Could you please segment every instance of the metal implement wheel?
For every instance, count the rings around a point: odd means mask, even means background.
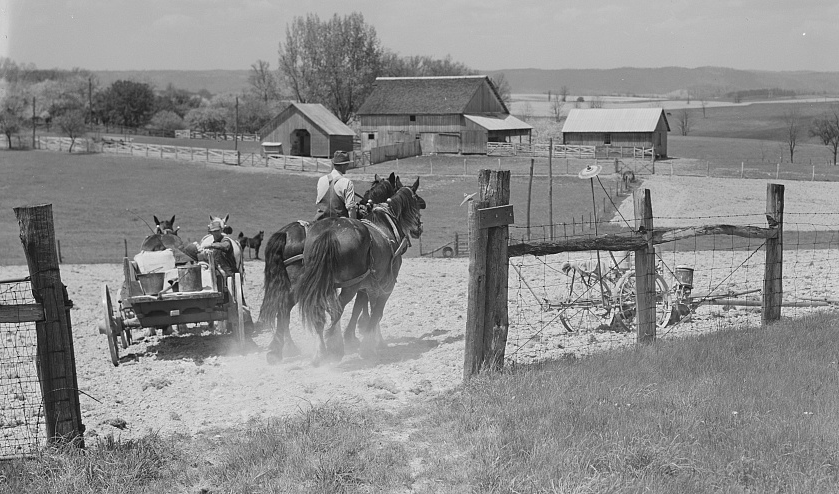
[[[107,284],[104,284],[102,288],[102,307],[103,313],[99,325],[99,332],[107,337],[109,351],[113,365],[118,367],[119,363],[119,340],[121,332],[121,322],[118,324],[114,315],[110,294]]]
[[[629,331],[635,331],[637,327],[636,292],[635,270],[630,270],[623,275],[618,282],[615,289],[615,311],[617,320]],[[671,295],[668,285],[661,275],[657,273],[655,281],[655,310],[656,328],[662,328],[666,326],[671,316]]]
[[[607,282],[601,280],[595,276],[583,276],[575,273],[571,278],[566,292],[560,302],[552,302],[552,306],[559,308],[560,312],[559,320],[568,332],[585,331],[609,329],[612,321],[611,290]]]
[[[450,258],[454,257],[454,250],[450,247],[447,246],[442,249],[442,256],[445,258]]]

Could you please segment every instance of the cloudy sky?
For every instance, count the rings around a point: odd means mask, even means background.
[[[383,46],[403,55],[451,56],[475,69],[536,68],[548,69],[680,66],[684,67],[719,66],[741,69],[839,71],[839,58],[834,55],[839,42],[839,2],[831,0],[350,0],[0,0],[0,54],[20,63],[32,63],[41,68],[83,68],[92,70],[217,69],[247,70],[257,60],[266,60],[276,67],[278,43],[283,39],[287,24],[295,17],[314,12],[323,19],[356,11],[362,13],[367,23],[375,27]]]

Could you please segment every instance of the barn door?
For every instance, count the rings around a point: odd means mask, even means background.
[[[461,132],[461,152],[464,154],[486,154],[487,146],[487,132],[482,130],[465,130]]]

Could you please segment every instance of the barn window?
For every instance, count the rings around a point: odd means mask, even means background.
[[[409,121],[414,122],[416,121],[416,115],[410,115],[409,117]]]
[[[416,134],[415,139],[417,140],[421,139],[421,134],[417,133],[419,134]]]
[[[368,133],[367,136],[368,140],[374,140],[375,138],[375,134],[373,133]]]
[[[611,134],[609,133],[605,133],[604,136],[604,144],[611,144]]]

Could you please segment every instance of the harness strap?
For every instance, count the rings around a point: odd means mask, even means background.
[[[359,276],[346,281],[340,282],[336,280],[334,281],[336,288],[341,288],[353,285],[358,283],[365,279],[371,272],[371,268],[368,268],[366,272]]]
[[[284,265],[287,266],[294,263],[299,261],[302,262],[304,255],[301,253],[284,260]]]

